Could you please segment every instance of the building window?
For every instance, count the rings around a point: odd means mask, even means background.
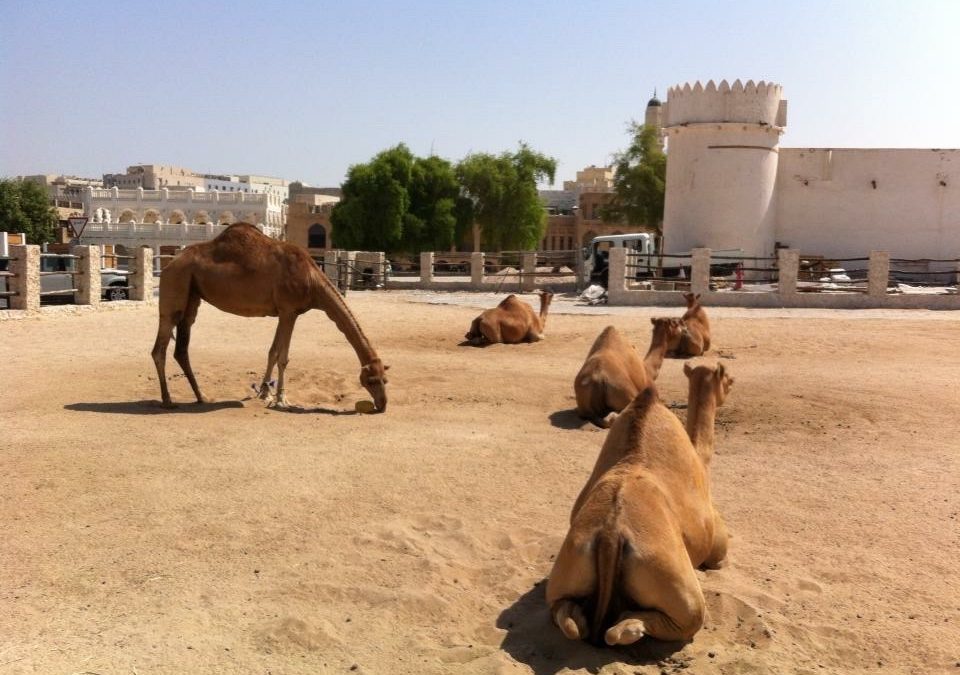
[[[326,229],[320,224],[313,224],[308,231],[308,248],[326,248]]]

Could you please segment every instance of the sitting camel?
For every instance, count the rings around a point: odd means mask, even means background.
[[[620,412],[644,389],[656,380],[667,352],[677,348],[683,329],[682,320],[675,318],[651,318],[653,333],[648,353],[642,358],[634,346],[613,326],[606,327],[592,345],[585,362],[575,378],[574,386],[579,416],[601,427],[608,427],[613,420],[607,415]]]
[[[687,303],[687,310],[682,317],[685,328],[684,334],[673,355],[681,358],[699,356],[706,353],[710,346],[710,325],[705,311],[699,301],[700,294],[684,293],[684,297]]]
[[[387,405],[385,367],[336,288],[320,270],[304,248],[271,239],[250,224],[240,223],[230,226],[212,240],[188,246],[164,268],[160,280],[158,333],[152,352],[160,383],[163,407],[173,407],[165,375],[166,349],[176,327],[175,358],[183,370],[199,403],[207,400],[200,391],[190,364],[188,352],[191,329],[202,299],[223,311],[245,317],[278,316],[279,322],[268,356],[267,368],[258,391],[261,399],[271,400],[269,384],[275,364],[278,368],[277,390],[270,404],[278,408],[288,408],[284,387],[284,376],[292,334],[297,317],[310,309],[321,309],[332,319],[354,349],[361,363],[360,382],[373,398],[376,409],[383,413]]]
[[[502,301],[497,307],[483,311],[472,323],[470,329],[465,336],[466,340],[476,346],[495,343],[515,344],[522,342],[534,342],[543,339],[546,320],[553,293],[540,291],[540,311],[538,317],[530,305],[511,294]]]
[[[659,401],[654,386],[647,387],[621,414],[611,428],[592,474],[573,507],[570,528],[551,572],[545,593],[553,620],[567,638],[602,640],[609,645],[632,644],[646,635],[665,641],[689,640],[703,625],[705,602],[694,568],[719,568],[726,555],[728,534],[711,500],[709,466],[713,451],[715,410],[725,400],[733,381],[721,365],[691,368],[688,363],[683,370],[689,379],[688,419],[686,427]]]

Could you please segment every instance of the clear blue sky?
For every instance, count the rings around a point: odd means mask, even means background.
[[[0,176],[39,173],[64,173],[95,177],[139,163],[177,164],[202,172],[267,174],[319,185],[339,185],[348,167],[402,141],[420,156],[432,152],[455,162],[468,153],[512,150],[520,139],[559,160],[558,183],[586,165],[604,163],[627,142],[626,123],[641,118],[652,90],[699,79],[764,79],[782,83],[789,103],[788,127],[781,144],[788,147],[960,147],[960,0],[805,2],[499,2],[349,2],[132,2],[0,0]]]

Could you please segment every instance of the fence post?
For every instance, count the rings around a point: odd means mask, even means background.
[[[799,271],[799,250],[795,249],[782,248],[778,250],[778,293],[782,296],[795,296],[797,293],[797,286]]]
[[[485,256],[483,252],[473,252],[471,255],[471,283],[477,290],[481,287],[483,282],[485,261]]]
[[[385,288],[387,280],[386,269],[386,259],[385,252],[373,252],[374,278],[374,284],[375,288]]]
[[[887,289],[889,276],[890,258],[889,252],[885,251],[871,251],[869,255],[868,272],[868,295],[875,297],[885,297],[887,294]]]
[[[74,275],[76,290],[74,297],[75,303],[79,305],[99,305],[101,296],[100,251],[99,246],[79,245],[72,248],[72,253],[78,256],[75,277]]]
[[[355,279],[355,270],[357,262],[357,251],[343,251],[341,257],[340,273],[341,275],[340,281],[341,287],[344,292],[353,288]]]
[[[691,252],[691,292],[695,294],[703,294],[709,292],[710,288],[710,271],[711,249],[707,248],[694,248]]]
[[[627,248],[617,246],[609,249],[608,266],[608,281],[607,292],[608,304],[615,305],[624,303],[624,298],[627,292],[626,268],[627,258]]]
[[[338,278],[339,268],[337,263],[339,258],[339,251],[335,249],[329,249],[324,252],[322,268],[323,272],[336,288],[338,285]]]
[[[40,311],[40,247],[36,245],[11,245],[9,248],[11,259],[8,270],[17,276],[7,278],[7,289],[18,294],[9,297],[9,309],[18,309],[33,312]]]
[[[420,279],[421,283],[432,283],[434,279],[433,276],[434,256],[434,252],[420,252]]]
[[[536,252],[532,251],[525,251],[521,253],[521,279],[520,288],[521,292],[529,292],[534,290],[535,286],[536,264]]]
[[[135,249],[134,262],[135,269],[128,277],[130,299],[140,301],[151,301],[153,296],[153,285],[154,277],[153,273],[154,263],[153,250],[148,246],[141,246]]]

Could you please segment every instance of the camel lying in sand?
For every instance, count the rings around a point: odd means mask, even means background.
[[[710,325],[705,311],[699,301],[700,294],[685,293],[684,297],[687,303],[687,310],[682,317],[685,327],[685,332],[676,350],[674,355],[680,358],[698,356],[704,354],[710,349]]]
[[[152,352],[160,384],[163,407],[173,407],[165,375],[166,350],[176,328],[174,357],[184,372],[198,403],[208,400],[201,392],[191,367],[188,353],[191,331],[202,299],[223,311],[244,317],[277,316],[279,320],[273,343],[269,350],[267,367],[258,392],[261,398],[278,408],[290,407],[285,395],[284,380],[293,329],[298,316],[311,309],[321,309],[331,318],[355,351],[361,364],[360,383],[373,397],[376,410],[385,411],[387,403],[385,366],[338,291],[313,261],[306,249],[268,238],[251,224],[239,223],[230,226],[212,240],[190,245],[164,268],[160,280],[158,333]],[[271,395],[269,385],[275,365],[279,371],[276,396]]]
[[[472,344],[478,346],[483,344],[533,342],[543,339],[546,320],[553,293],[540,291],[540,311],[538,316],[528,304],[511,294],[496,307],[483,312],[473,321],[464,338]]]
[[[613,326],[608,326],[595,340],[582,367],[575,378],[574,386],[579,416],[601,427],[608,427],[613,420],[607,417],[611,413],[619,413],[645,388],[656,380],[667,352],[677,348],[683,331],[682,320],[674,318],[650,318],[654,327],[651,342],[646,356],[642,358],[634,346]]]
[[[691,367],[686,363],[684,370],[689,380],[687,429],[659,400],[653,386],[647,388],[623,411],[610,430],[593,472],[573,508],[570,528],[548,579],[546,596],[553,620],[568,639],[589,639],[611,645],[630,644],[647,635],[666,641],[689,640],[701,628],[704,617],[704,598],[695,573],[695,567],[719,568],[726,555],[728,537],[725,525],[711,502],[709,466],[714,444],[715,411],[728,394],[733,381],[721,365]]]

